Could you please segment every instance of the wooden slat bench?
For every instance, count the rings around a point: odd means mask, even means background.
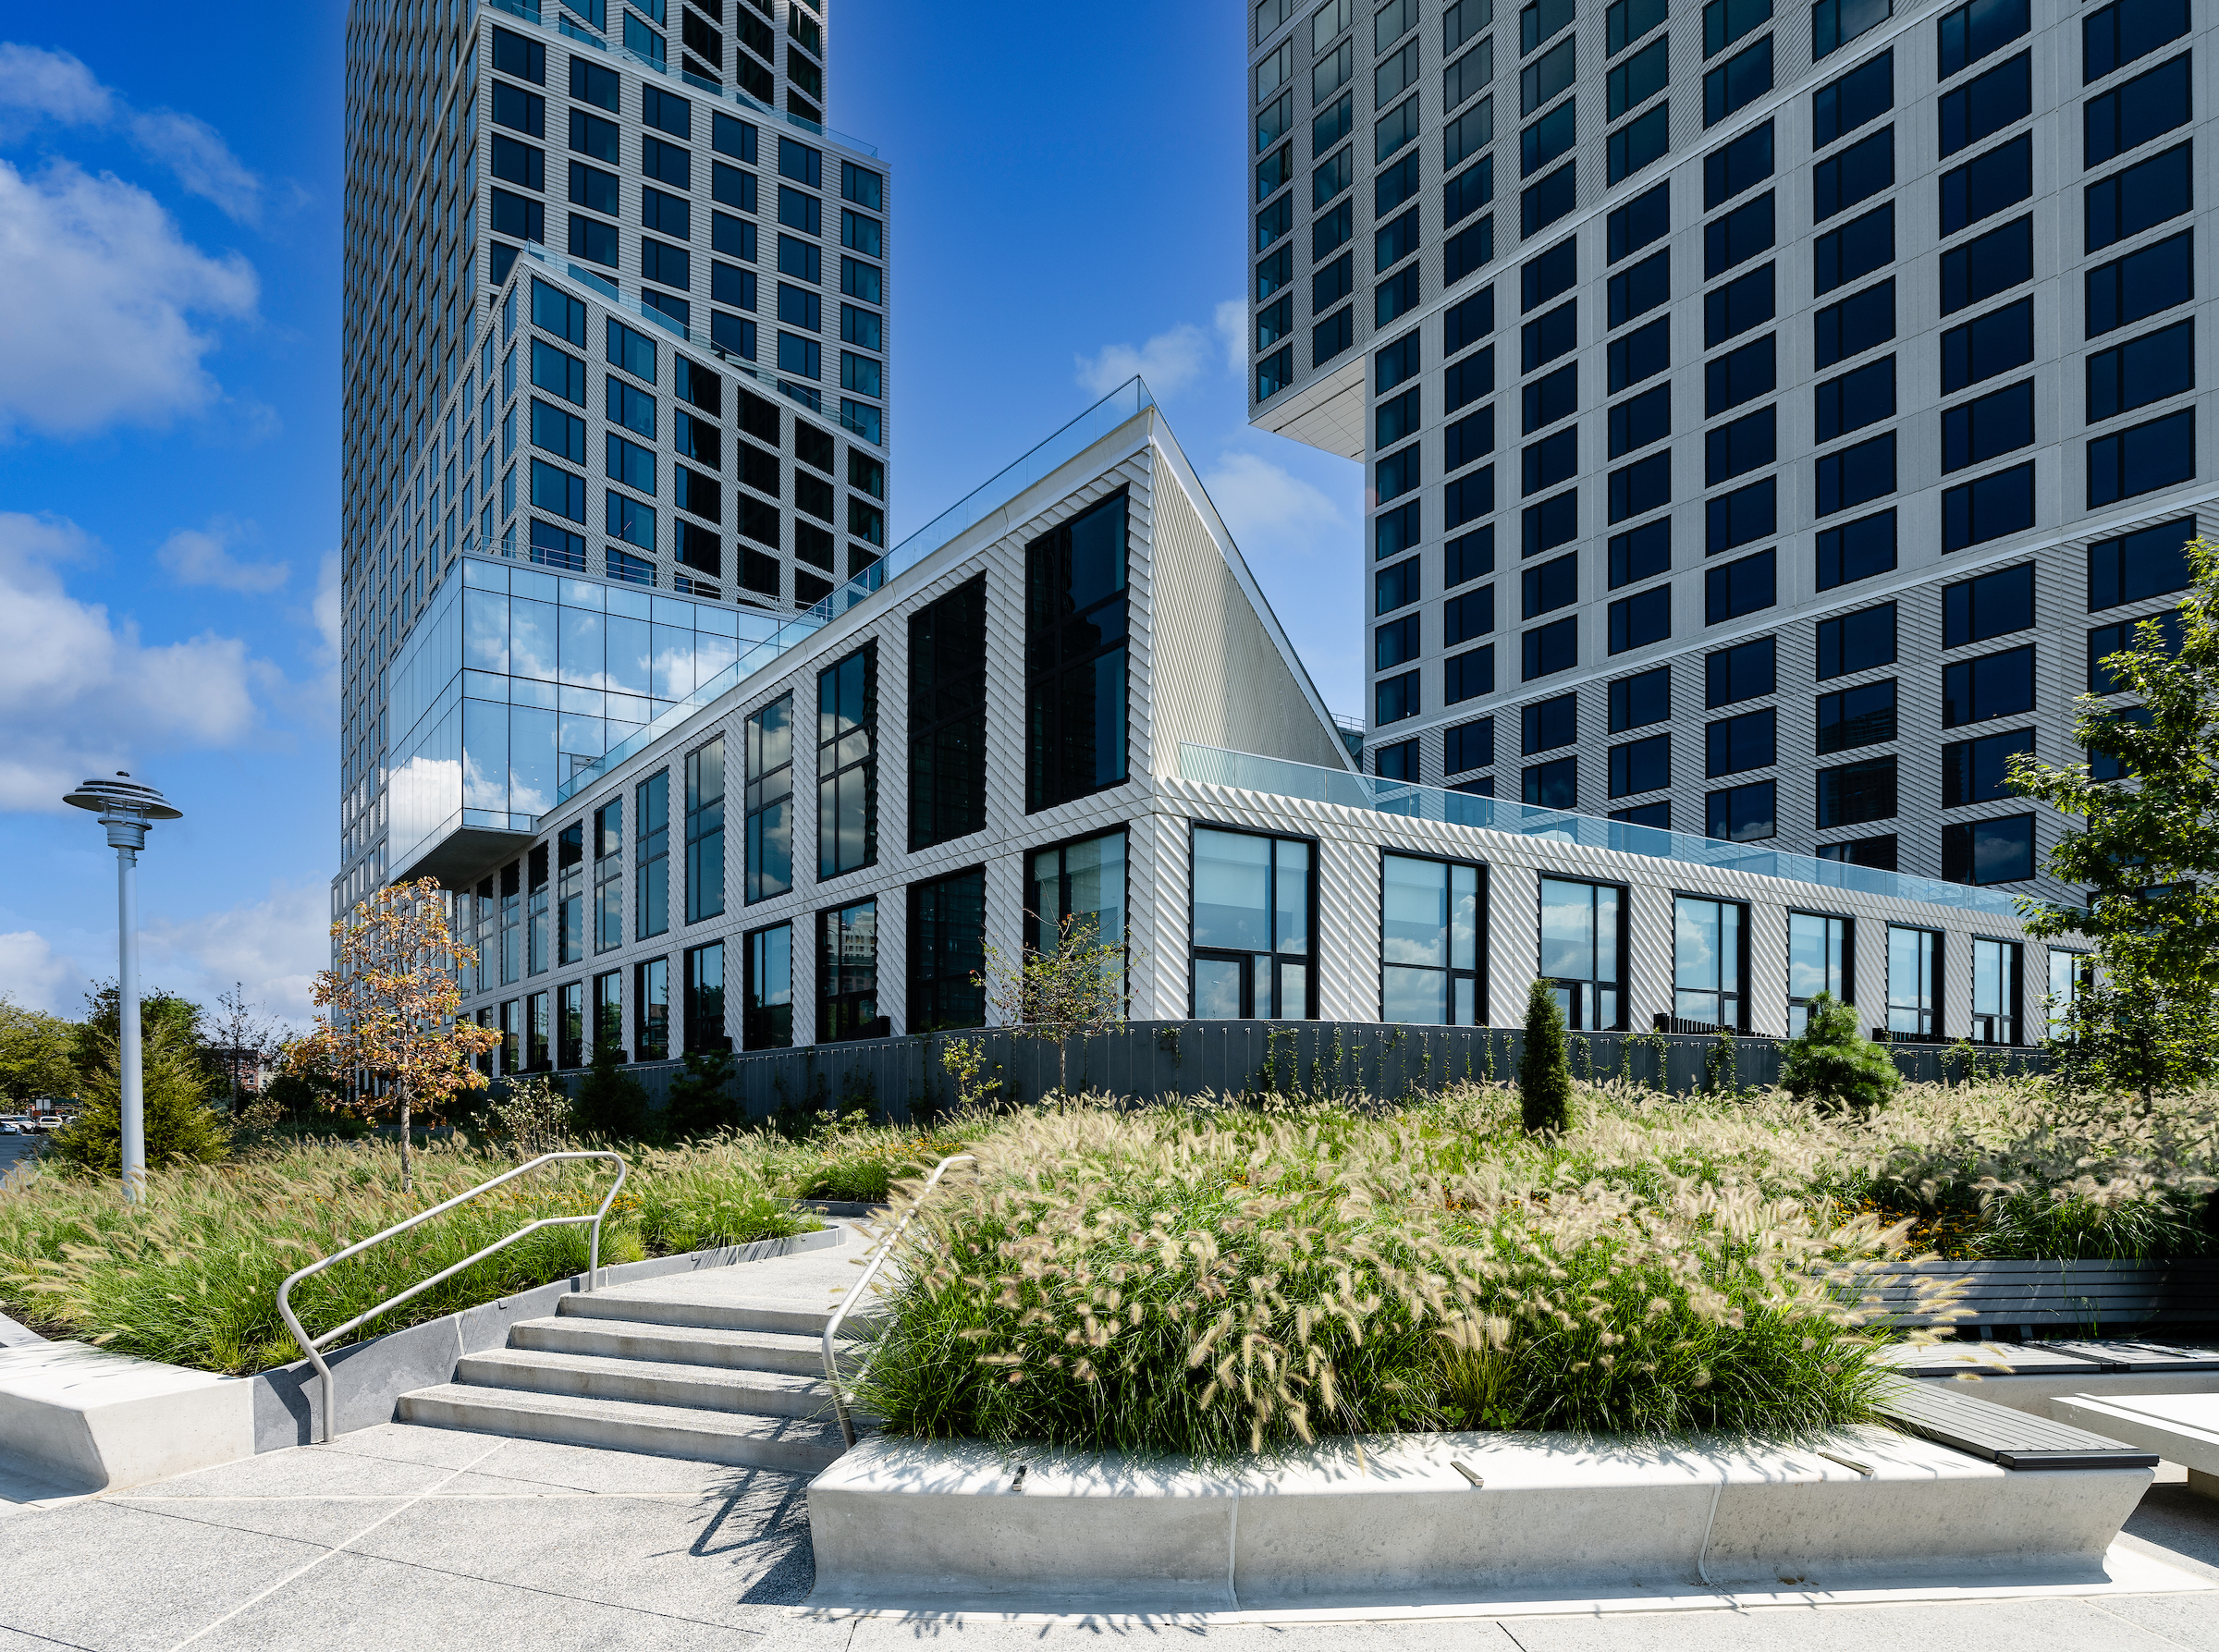
[[[2014,1471],[2045,1471],[2092,1468],[2157,1467],[2158,1454],[2074,1426],[1976,1399],[1949,1386],[1898,1379],[1888,1385],[1876,1405],[1882,1415],[1898,1426],[1943,1445]]]
[[[1896,1265],[1877,1272],[1865,1281],[1862,1303],[1880,1310],[1882,1322],[1899,1327],[1953,1326],[1960,1337],[2007,1338],[2026,1344],[2043,1340],[2042,1331],[2095,1339],[2162,1326],[2210,1325],[2219,1321],[2219,1259],[2194,1258],[2150,1262],[2065,1261],[1937,1261]],[[1938,1279],[1966,1281],[1951,1302],[1937,1303],[1920,1295],[1919,1285]]]

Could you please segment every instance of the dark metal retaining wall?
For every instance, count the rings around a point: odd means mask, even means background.
[[[1069,1044],[1069,1087],[1146,1099],[1218,1093],[1358,1094],[1391,1098],[1465,1081],[1514,1079],[1523,1047],[1522,1031],[1326,1022],[1132,1022],[1116,1034]],[[928,1116],[955,1103],[955,1088],[941,1064],[945,1047],[954,1042],[984,1043],[982,1076],[999,1078],[1001,1099],[1028,1103],[1058,1088],[1058,1052],[1055,1044],[990,1030],[899,1037],[745,1054],[737,1057],[742,1108],[752,1116],[861,1107],[897,1117]],[[1711,1085],[1713,1064],[1723,1065],[1718,1038],[1653,1034],[1571,1034],[1571,1065],[1576,1079],[1620,1077],[1669,1092],[1685,1093]],[[1906,1080],[1924,1083],[1971,1076],[1960,1047],[1925,1045],[1894,1046],[1891,1052]],[[1732,1086],[1759,1087],[1777,1082],[1780,1042],[1767,1037],[1734,1038]],[[1973,1059],[1982,1071],[2020,1072],[2040,1068],[2039,1050],[1983,1051]],[[664,1105],[678,1062],[630,1067],[656,1107]]]

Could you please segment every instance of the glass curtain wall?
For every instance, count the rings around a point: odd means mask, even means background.
[[[1843,1002],[1851,1002],[1850,921],[1834,916],[1791,912],[1788,916],[1788,1030],[1791,1036],[1798,1036],[1808,1029],[1810,1000],[1823,992]]]
[[[1931,931],[1893,925],[1888,930],[1888,997],[1886,1030],[1891,1034],[1929,1040],[1940,1032],[1940,936]]]
[[[563,829],[557,840],[558,878],[557,896],[557,957],[559,965],[566,967],[581,962],[585,955],[584,910],[584,820],[578,820]]]
[[[907,1033],[912,1034],[938,1030],[984,1026],[986,1020],[985,989],[979,979],[984,970],[985,870],[974,869],[911,887],[909,896]]]
[[[720,736],[686,756],[686,842],[685,904],[688,924],[724,912],[724,741]]]
[[[1391,853],[1382,855],[1380,1018],[1383,1022],[1476,1025],[1484,1014],[1485,995],[1481,986],[1483,867]]]
[[[1034,813],[1123,781],[1127,773],[1127,497],[1121,490],[1027,546],[1026,670],[1027,674],[1027,810]]]
[[[1737,903],[1677,896],[1674,904],[1674,981],[1673,1017],[1678,1020],[1740,1033],[1747,1030],[1747,1003],[1745,990],[1747,910]]]
[[[1315,1011],[1313,845],[1304,841],[1196,826],[1193,838],[1192,955],[1191,1003],[1195,1019],[1312,1019]]]
[[[909,624],[909,848],[914,851],[978,831],[985,826],[987,602],[986,576],[982,573],[912,616]]]
[[[748,717],[745,726],[745,901],[751,904],[791,890],[792,886],[791,739],[792,695],[789,692]]]
[[[1552,982],[1556,999],[1572,1030],[1619,1030],[1626,1026],[1626,1001],[1623,977],[1624,891],[1618,887],[1545,877],[1539,880],[1540,928],[1539,975]]]
[[[666,933],[668,927],[668,841],[669,771],[665,769],[642,781],[635,789],[635,938],[644,939]]]
[[[818,674],[819,879],[834,877],[875,863],[877,856],[876,722],[877,682],[876,642],[870,643]]]
[[[619,948],[624,942],[622,801],[619,797],[596,809],[594,817],[595,849],[595,950],[599,953]]]
[[[1055,947],[1068,922],[1074,932],[1083,927],[1104,945],[1122,947],[1125,941],[1125,908],[1127,890],[1127,847],[1125,832],[1121,830],[1035,851],[1030,858],[1025,901],[1025,946],[1035,950]]]

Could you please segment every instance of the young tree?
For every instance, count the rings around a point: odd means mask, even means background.
[[[1102,940],[1095,915],[1074,913],[1060,922],[1056,945],[1048,948],[1026,948],[1012,961],[989,940],[985,947],[985,969],[977,978],[986,989],[987,1003],[999,1022],[1019,1036],[1056,1043],[1059,1061],[1058,1107],[1068,1095],[1068,1041],[1103,1035],[1124,1023],[1126,948]]]
[[[1782,1046],[1780,1082],[1791,1095],[1830,1108],[1865,1111],[1886,1101],[1901,1084],[1901,1075],[1888,1051],[1860,1034],[1854,1008],[1822,992],[1811,998],[1806,1030]]]
[[[288,1067],[355,1079],[357,1104],[370,1110],[398,1107],[403,1190],[409,1190],[411,1112],[418,1105],[435,1112],[459,1094],[485,1084],[472,1059],[499,1045],[499,1032],[460,1018],[459,969],[476,964],[475,949],[456,945],[447,932],[445,898],[435,879],[381,887],[331,927],[338,948],[337,968],[317,973],[313,1002],[327,1011],[309,1036],[289,1047]]]
[[[1565,1022],[1550,983],[1537,978],[1530,985],[1518,1078],[1523,1126],[1529,1133],[1560,1132],[1570,1129],[1573,1082],[1569,1068]]]
[[[0,1096],[12,1107],[19,1107],[37,1096],[71,1096],[79,1089],[79,1074],[73,1059],[79,1028],[62,1018],[23,1007],[0,994]]]
[[[2092,939],[2102,991],[2080,995],[2065,1010],[2066,1041],[2112,1052],[2102,1063],[2116,1082],[2144,1093],[2207,1076],[2219,1054],[2219,549],[2200,537],[2183,546],[2193,585],[2178,609],[2180,647],[2171,652],[2157,618],[2139,623],[2133,646],[2108,656],[2103,665],[2140,704],[2118,708],[2091,694],[2077,700],[2076,740],[2090,752],[2117,760],[2125,777],[2098,779],[2088,764],[2050,765],[2022,752],[2010,760],[2013,789],[2083,823],[2047,857],[2051,875],[2089,890],[2085,906],[2021,898],[2028,934],[2044,939],[2079,934]]]
[[[202,1027],[203,1034],[211,1039],[215,1058],[224,1069],[228,1083],[228,1102],[235,1110],[244,1104],[247,1076],[260,1071],[281,1046],[282,1039],[276,1024],[258,1014],[255,1007],[244,998],[243,983],[235,982],[233,987],[218,996],[219,1013]]]

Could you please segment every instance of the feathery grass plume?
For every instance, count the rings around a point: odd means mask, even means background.
[[[1518,1080],[1524,1127],[1528,1132],[1564,1132],[1570,1128],[1574,1085],[1567,1059],[1565,1022],[1551,984],[1538,978],[1530,985]]]

